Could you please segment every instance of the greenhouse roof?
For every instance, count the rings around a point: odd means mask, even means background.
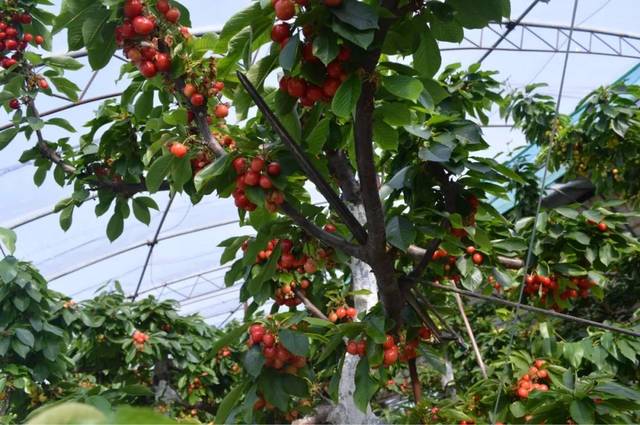
[[[25,140],[15,140],[0,156],[0,197],[3,207],[0,211],[0,226],[14,228],[18,235],[17,257],[32,261],[50,282],[50,286],[79,300],[91,297],[97,289],[118,280],[129,295],[140,285],[140,294],[176,299],[185,313],[198,312],[213,324],[221,324],[242,313],[237,287],[225,288],[223,280],[226,268],[218,263],[222,250],[216,246],[227,237],[250,232],[248,228],[238,227],[237,211],[230,200],[209,197],[193,207],[188,197],[180,194],[171,201],[166,192],[154,195],[160,207],[148,227],[132,218],[126,221],[124,234],[111,244],[104,233],[109,216],[95,218],[92,200],[75,212],[71,228],[63,233],[58,224],[58,215],[50,213],[57,202],[70,195],[70,188],[60,188],[50,176],[40,188],[33,185],[34,165],[17,162],[21,152],[29,146]],[[491,49],[510,26],[494,25],[487,29],[467,32],[464,42],[459,45],[443,43],[443,64],[460,62],[466,67],[488,53],[483,62],[484,68],[499,70],[498,79],[505,81],[510,88],[519,88],[534,82],[546,82],[545,94],[558,95],[570,25],[573,2],[565,0],[540,1],[512,0],[512,20],[528,12],[495,49]],[[613,82],[630,70],[628,81],[637,82],[639,78],[640,36],[637,29],[640,13],[636,0],[584,0],[579,2],[576,28],[563,91],[562,112],[571,112],[581,98],[596,87]],[[78,129],[71,139],[83,133],[82,124],[90,118],[99,103],[92,100],[115,96],[126,85],[117,81],[121,61],[114,60],[96,75],[87,68],[70,74],[80,87],[86,87],[83,97],[86,103],[72,107],[64,99],[38,98],[39,109],[67,119]],[[249,0],[222,1],[182,0],[190,10],[194,29],[204,31],[221,27],[232,14],[249,4]],[[506,161],[511,151],[524,144],[523,136],[494,114],[484,131],[486,140],[492,145],[488,153]],[[64,130],[47,127],[44,135],[52,139],[68,136]],[[66,34],[59,34],[54,41],[54,51],[63,52],[66,46]],[[56,0],[51,8],[54,13],[59,10],[60,1]],[[211,14],[211,3],[215,3],[215,14]]]

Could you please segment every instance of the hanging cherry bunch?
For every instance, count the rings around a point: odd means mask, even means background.
[[[576,277],[566,278],[560,275],[547,276],[535,274],[526,275],[524,292],[531,298],[539,297],[540,303],[545,306],[551,304],[554,310],[563,310],[556,301],[559,299],[563,301],[580,298],[588,298],[590,294],[590,289],[597,284],[586,277]]]
[[[350,321],[354,320],[357,316],[357,310],[353,307],[346,305],[342,305],[344,306],[340,306],[329,312],[328,317],[331,322],[335,322],[340,321],[344,319],[346,321]]]
[[[306,357],[295,355],[288,351],[280,341],[277,335],[277,328],[271,329],[267,329],[264,324],[256,323],[249,328],[249,338],[247,342],[248,346],[251,347],[258,344],[265,359],[265,366],[275,369],[283,371],[290,374],[296,374],[298,370],[306,366],[307,362]]]
[[[362,339],[356,340],[350,340],[346,342],[346,351],[350,354],[356,356],[361,356],[361,357],[366,355],[367,347],[367,341],[365,337],[360,338]]]
[[[301,279],[299,283],[293,281],[289,283],[286,283],[276,288],[274,296],[276,304],[281,305],[285,305],[290,307],[294,307],[300,304],[302,300],[296,296],[295,289],[298,287],[302,295],[306,296],[306,290],[311,286],[311,282],[307,279]]]
[[[247,187],[260,187],[265,193],[265,208],[271,212],[275,212],[284,201],[284,194],[273,186],[273,179],[281,175],[281,167],[279,163],[275,162],[267,162],[263,157],[257,156],[250,160],[243,156],[240,156],[233,160],[232,165],[237,175],[236,183],[236,187],[233,193],[235,204],[238,208],[248,211],[254,211],[258,206],[250,201],[246,193]]]
[[[150,336],[136,329],[132,335],[132,339],[137,350],[140,351],[144,350],[144,346],[146,342],[150,339]]]
[[[528,398],[529,394],[534,391],[538,391],[545,392],[549,390],[549,386],[544,382],[548,382],[549,378],[549,375],[547,370],[542,367],[547,363],[543,360],[538,359],[533,364],[528,371],[528,372],[521,376],[517,383],[517,387],[515,393],[519,398],[524,399]]]
[[[476,217],[479,205],[479,200],[476,195],[470,194],[466,199],[467,205],[469,209],[469,214],[464,217],[463,222],[463,226],[475,226],[476,222]],[[468,235],[467,231],[463,228],[453,228],[449,231],[452,235],[460,239],[464,238]]]
[[[349,61],[351,57],[351,49],[346,43],[341,45],[336,58],[325,66],[319,58],[314,55],[313,46],[313,40],[315,33],[313,26],[305,25],[301,32],[304,39],[302,46],[302,64],[317,70],[313,73],[321,76],[316,84],[304,78],[301,72],[295,72],[287,74],[280,79],[280,90],[297,99],[305,107],[311,107],[319,101],[328,102],[335,94],[342,83],[349,78]],[[292,37],[299,37],[301,34],[293,34],[298,30],[295,20],[297,11],[301,16],[310,12],[311,6],[308,0],[272,0],[276,17],[279,21],[272,27],[271,38],[283,50]],[[321,2],[327,7],[339,7],[343,0],[325,0]]]

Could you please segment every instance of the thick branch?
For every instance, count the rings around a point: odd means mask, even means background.
[[[317,318],[329,321],[328,317],[317,307],[296,287],[293,290],[295,294],[303,303],[307,309],[311,314]]]
[[[295,223],[304,230],[311,236],[316,238],[323,243],[329,246],[340,250],[351,256],[362,259],[363,257],[363,253],[361,247],[357,246],[334,234],[325,231],[310,221],[294,207],[287,202],[284,202],[280,207],[280,211],[288,216]]]
[[[416,405],[421,401],[422,390],[417,371],[416,359],[414,358],[408,361],[409,370],[414,398],[414,401]]]
[[[414,269],[409,276],[411,278],[419,278],[424,272],[428,266],[432,259],[434,254],[442,241],[441,239],[433,239],[429,244],[426,250],[418,247],[414,245],[409,246],[407,252],[415,258],[419,263]],[[419,251],[419,253],[415,252]]]
[[[258,108],[296,160],[309,179],[314,183],[320,192],[340,217],[344,223],[349,229],[358,242],[364,244],[367,240],[367,234],[362,226],[341,200],[330,185],[313,165],[300,146],[294,140],[245,75],[238,71],[237,74],[240,81],[247,92],[252,98]]]
[[[341,189],[343,199],[348,202],[354,204],[362,202],[359,185],[357,181],[353,170],[345,152],[341,150],[327,150],[326,152],[328,159],[328,167],[330,172],[337,181]]]

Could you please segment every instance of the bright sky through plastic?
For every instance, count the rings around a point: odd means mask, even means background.
[[[93,211],[95,203],[89,202],[74,214],[72,228],[66,233],[59,228],[57,214],[17,227],[18,241],[17,257],[35,262],[46,278],[53,278],[77,268],[81,269],[51,281],[52,288],[74,296],[78,300],[91,297],[95,290],[109,280],[118,279],[127,293],[133,292],[138,281],[149,247],[146,242],[152,239],[168,200],[167,192],[154,196],[161,208],[148,227],[131,217],[126,221],[124,234],[112,244],[106,239],[105,231],[110,212],[97,219]],[[184,312],[198,312],[213,323],[220,323],[229,318],[232,312],[240,313],[237,288],[225,288],[223,283],[224,269],[172,283],[185,277],[220,268],[218,243],[231,236],[249,232],[248,228],[241,229],[235,224],[220,225],[206,230],[194,231],[237,219],[237,212],[232,201],[207,197],[198,205],[192,207],[187,197],[178,195],[170,211],[160,236],[163,240],[156,246],[141,286],[142,291],[164,298],[190,299],[182,303]],[[23,150],[34,144],[18,138],[0,154],[0,226],[12,226],[40,213],[50,211],[58,201],[70,195],[71,189],[58,187],[50,175],[42,187],[36,189],[32,180],[35,169],[32,164],[20,165],[17,160]],[[557,96],[563,58],[563,54],[495,51],[484,63],[484,68],[501,70],[497,78],[516,88],[535,82],[545,82],[550,85],[543,92]],[[582,97],[597,86],[614,81],[637,63],[636,59],[579,54],[570,57],[563,99],[563,112],[569,112]],[[578,26],[639,35],[640,9],[637,0],[580,0],[577,18]],[[183,0],[190,11],[194,29],[220,27],[234,13],[250,4],[250,0]],[[523,22],[569,25],[573,0],[552,0],[548,3],[540,2]],[[90,119],[100,103],[93,103],[66,111],[58,115],[70,121],[78,131],[72,135],[55,127],[45,127],[44,135],[51,140],[70,136],[72,144],[85,132],[81,125]],[[504,154],[523,143],[521,134],[506,128],[484,128],[485,138],[492,146],[488,155]],[[114,59],[109,66],[100,72],[86,95],[87,98],[123,90],[126,84],[116,82],[121,62]],[[461,61],[465,67],[480,58],[482,51],[443,51],[443,64]],[[89,67],[69,74],[82,89],[92,75]],[[41,112],[62,105],[63,101],[39,96],[36,103]],[[518,16],[533,0],[512,0],[512,19]],[[54,52],[63,52],[66,48],[66,35],[60,35],[55,39]],[[478,31],[465,33],[469,38],[478,40]],[[492,124],[505,124],[496,116],[491,116]],[[495,40],[496,34],[484,32],[483,36]],[[50,10],[58,12],[60,0]],[[2,112],[2,125],[8,120]],[[163,288],[149,289],[170,283]],[[189,235],[176,236],[193,230]],[[112,257],[105,261],[97,261],[105,257]],[[92,266],[80,268],[94,261]]]

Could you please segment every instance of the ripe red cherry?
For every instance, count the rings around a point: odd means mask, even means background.
[[[282,252],[285,253],[290,253],[293,247],[293,243],[292,241],[288,239],[285,239],[280,241],[280,244],[282,248]]]
[[[324,4],[329,7],[337,7],[341,5],[342,4],[342,0],[324,0]]]
[[[142,75],[147,78],[153,78],[157,73],[157,69],[154,63],[150,61],[146,61],[142,62],[139,68]]]
[[[235,159],[234,159],[232,163],[233,167],[236,172],[236,173],[240,175],[245,173],[247,169],[247,163],[245,158],[243,157],[239,157]]]
[[[156,3],[156,7],[159,12],[163,14],[165,14],[170,10],[170,6],[168,0],[158,0]]]
[[[340,307],[336,309],[336,314],[339,320],[345,317],[346,315],[346,310],[344,307]]]
[[[257,157],[251,161],[250,169],[253,171],[258,172],[258,173],[262,171],[265,165],[265,162],[263,158]]]
[[[281,168],[280,164],[276,162],[273,162],[268,165],[267,169],[267,173],[271,176],[278,177],[281,173]]]
[[[192,95],[190,99],[191,104],[194,106],[201,106],[205,103],[205,99],[203,95],[198,93]]]
[[[288,20],[294,17],[295,13],[295,6],[292,0],[278,0],[275,4],[275,13],[277,18],[284,21]]]
[[[162,72],[166,72],[170,71],[171,67],[171,59],[169,55],[165,53],[158,53],[155,58],[156,68],[157,66],[158,71]]]
[[[470,246],[466,248],[466,250],[467,254],[472,255],[476,252],[476,248],[474,246]]]
[[[347,352],[352,355],[357,355],[358,353],[357,343],[354,341],[349,341],[347,345]]]
[[[384,356],[383,363],[386,365],[390,365],[396,363],[398,359],[399,353],[397,349],[391,349],[384,351]]]
[[[129,18],[133,18],[142,14],[143,10],[143,3],[139,0],[126,0],[124,7],[124,15]]]
[[[143,57],[147,60],[154,60],[158,51],[154,47],[144,46],[140,51]]]
[[[5,48],[8,50],[14,50],[18,47],[18,43],[17,41],[13,39],[8,39],[10,40],[6,40],[5,44]]]
[[[227,105],[223,104],[220,104],[216,105],[214,113],[217,118],[222,119],[227,117],[229,112],[229,108]]]
[[[171,146],[170,150],[171,154],[178,158],[182,158],[186,155],[188,151],[188,147],[181,143],[173,143]]]
[[[303,45],[302,52],[303,59],[308,62],[315,63],[313,62],[318,62],[321,60],[315,56],[313,52],[313,46],[311,42],[308,42]]]
[[[188,83],[186,83],[183,89],[183,93],[185,97],[190,98],[197,92],[196,87],[192,84]]]
[[[340,80],[335,79],[331,78],[328,78],[325,82],[322,87],[322,89],[325,95],[329,97],[333,97],[337,91],[341,83]]]
[[[324,230],[329,233],[335,233],[337,230],[336,226],[333,224],[329,223],[324,226]]]
[[[32,41],[33,39],[33,35],[29,33],[24,33],[23,37],[23,41],[28,43]]]
[[[336,61],[332,61],[334,62],[329,63],[327,67],[327,75],[332,78],[339,79],[343,71],[342,67],[340,63]]]
[[[12,37],[16,37],[18,32],[16,28],[12,27],[7,27],[6,31],[6,36],[10,38]]]
[[[479,253],[475,253],[472,258],[473,262],[477,265],[479,265],[483,263],[483,256]]]
[[[520,387],[519,389],[518,387],[517,393],[518,397],[523,398],[527,398],[529,394],[529,391],[526,389],[522,387]]]
[[[36,35],[34,40],[36,45],[40,45],[44,43],[44,37],[40,35]]]
[[[287,89],[288,89],[288,94],[293,97],[299,98],[304,96],[306,91],[306,85],[305,81],[300,78],[289,78]]]
[[[383,344],[383,348],[388,350],[389,349],[390,349],[396,344],[392,335],[386,335],[386,339],[384,343]]]
[[[260,178],[259,183],[260,187],[266,190],[271,189],[273,186],[271,181],[268,176],[262,175]]]
[[[275,337],[271,334],[266,332],[262,338],[262,342],[265,347],[271,347],[273,346],[275,342]]]
[[[281,24],[274,25],[271,32],[271,39],[275,42],[279,43],[283,41],[291,35],[290,30],[290,25],[286,23],[279,23]]]
[[[30,14],[25,13],[20,16],[20,22],[23,24],[29,24],[32,22],[32,18]]]
[[[606,232],[608,229],[608,225],[606,223],[602,222],[600,222],[597,226],[599,231],[604,232]]]
[[[48,82],[44,79],[39,79],[38,81],[38,85],[41,89],[45,90],[49,88],[49,86]]]
[[[355,319],[357,316],[357,310],[353,307],[348,307],[346,310],[346,315],[352,319]]]
[[[248,171],[244,177],[244,181],[247,186],[254,186],[258,185],[260,180],[260,174],[253,171]]]
[[[344,62],[350,59],[351,55],[351,49],[347,46],[343,45],[341,48],[337,58],[339,61]]]
[[[168,21],[172,23],[176,23],[179,21],[181,14],[180,10],[176,8],[171,8],[170,10],[165,13],[165,17]]]
[[[16,110],[20,108],[20,103],[18,99],[12,99],[9,103],[9,107],[12,109]]]
[[[338,319],[337,315],[333,310],[328,316],[329,321],[333,322],[335,323]]]
[[[154,30],[155,26],[154,22],[150,19],[146,17],[142,16],[136,16],[132,21],[133,26],[134,30],[137,34],[144,35],[148,35]]]

